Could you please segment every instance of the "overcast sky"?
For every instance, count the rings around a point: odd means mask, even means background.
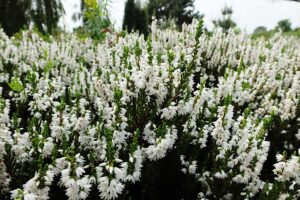
[[[256,27],[261,25],[265,26],[270,29],[274,27],[279,20],[285,19],[289,19],[292,23],[293,27],[300,27],[300,3],[292,2],[281,0],[195,0],[195,9],[199,11],[200,13],[205,15],[205,24],[210,30],[213,26],[211,21],[221,17],[221,9],[226,5],[232,7],[234,12],[232,17],[239,27],[248,31],[253,31]],[[60,24],[68,30],[72,30],[73,27],[80,25],[80,22],[72,22],[72,15],[74,12],[78,12],[80,8],[79,4],[80,0],[62,0],[66,11],[66,15],[62,18]],[[122,25],[122,20],[124,13],[124,7],[126,0],[111,0],[110,11],[111,18],[115,24],[116,28],[119,29]]]

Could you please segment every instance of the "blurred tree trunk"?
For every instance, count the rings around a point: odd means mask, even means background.
[[[64,14],[64,10],[62,4],[60,0],[36,0],[35,3],[36,3],[36,7],[32,12],[33,20],[38,29],[43,33],[53,33],[53,30],[57,28],[57,25],[60,17]]]

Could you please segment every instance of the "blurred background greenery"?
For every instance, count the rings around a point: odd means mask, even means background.
[[[3,28],[7,35],[11,36],[22,30],[30,28],[41,33],[43,36],[51,35],[55,35],[65,32],[62,28],[58,26],[59,19],[66,13],[61,0],[0,0],[0,26]],[[147,36],[149,33],[151,23],[154,18],[158,19],[158,23],[161,28],[171,28],[180,29],[183,23],[190,23],[194,18],[198,19],[204,16],[194,9],[194,0],[152,0],[142,5],[141,0],[127,0],[125,4],[122,30],[126,32],[131,32],[136,31]],[[96,40],[100,41],[105,37],[106,33],[115,31],[112,21],[110,20],[108,8],[111,4],[113,0],[80,0],[80,12],[73,14],[73,20],[82,20],[82,25],[73,31],[81,37],[90,37]],[[269,29],[263,26],[258,26],[253,32],[253,38],[269,38],[280,30],[286,35],[300,37],[300,27],[293,28],[289,19],[280,20],[275,28]],[[214,27],[222,28],[225,33],[232,27],[239,32],[240,29],[232,18],[233,10],[231,7],[225,5],[220,12],[221,17],[213,20]],[[298,0],[293,1],[300,2]]]

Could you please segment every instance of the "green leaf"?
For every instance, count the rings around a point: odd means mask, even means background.
[[[2,112],[5,107],[5,101],[1,96],[0,99],[0,112],[1,110]]]
[[[203,26],[204,22],[202,17],[198,22],[197,29],[196,27],[196,32],[195,39],[197,42],[198,44],[200,36],[203,34]]]
[[[50,60],[49,60],[44,67],[44,72],[46,73],[50,71],[55,65],[55,63]]]
[[[23,85],[22,84],[18,79],[14,77],[11,81],[12,82],[8,83],[9,87],[14,91],[19,93],[23,91],[24,89]]]
[[[276,80],[282,80],[282,77],[280,73],[277,73],[275,79]]]
[[[242,84],[242,91],[244,91],[250,88],[251,86],[249,82],[247,82],[243,81]]]

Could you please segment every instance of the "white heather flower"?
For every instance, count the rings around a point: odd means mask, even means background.
[[[124,185],[119,181],[115,179],[113,179],[109,180],[109,178],[105,176],[103,177],[101,177],[98,181],[99,183],[98,188],[101,193],[100,197],[106,200],[115,199],[116,199],[121,192],[123,191]]]
[[[175,115],[177,110],[177,107],[172,105],[166,108],[162,109],[161,119],[165,119],[168,120],[172,119]]]
[[[54,139],[50,137],[49,136],[44,144],[43,151],[43,156],[46,157],[50,156],[54,147],[53,140]]]
[[[75,171],[77,177],[79,177],[86,171],[82,168],[84,167],[78,166]]]
[[[35,176],[24,184],[24,188],[23,193],[24,195],[24,199],[34,199],[38,200],[38,199],[42,200],[46,200],[50,198],[49,197],[48,194],[50,190],[49,186],[46,185],[44,188],[40,188],[38,187],[39,185],[38,179],[38,175],[36,172]]]
[[[148,147],[143,149],[145,153],[150,160],[157,160],[163,158],[166,154],[169,149],[173,148],[173,146],[177,138],[177,131],[174,126],[173,128],[172,126],[172,131],[170,128],[164,138],[157,138],[155,144],[151,145]]]
[[[11,193],[11,199],[15,199],[19,198],[19,196],[23,195],[23,191],[20,189],[16,189],[14,190],[13,190],[9,193]]]
[[[127,174],[125,178],[126,181],[130,181],[134,183],[140,179],[142,166],[142,162],[143,158],[142,156],[142,152],[139,147],[133,154],[133,156],[130,155],[131,163],[134,163],[134,170],[132,174],[127,173]],[[128,163],[123,163],[122,167],[127,171],[128,167]]]
[[[40,198],[35,194],[24,194],[24,200],[37,200]]]
[[[290,195],[286,193],[283,193],[282,195],[281,193],[278,199],[279,200],[285,200],[291,197],[290,196]]]
[[[80,199],[78,193],[79,195],[80,190],[79,186],[75,182],[71,184],[68,184],[66,191],[66,195],[68,196],[70,200],[78,200]]]
[[[78,184],[80,189],[79,196],[80,199],[86,199],[88,196],[92,186],[91,183],[91,179],[90,181],[88,176],[84,176],[84,177],[78,180],[77,179],[77,184]]]
[[[223,179],[227,177],[227,175],[222,169],[221,172],[216,172],[214,175],[216,178]]]

